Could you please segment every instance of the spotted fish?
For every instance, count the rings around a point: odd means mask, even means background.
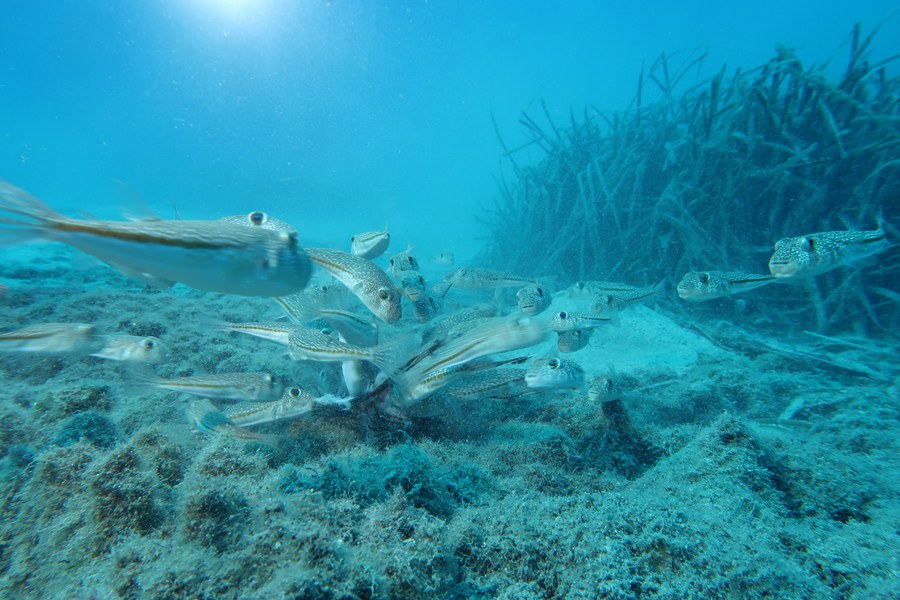
[[[388,247],[390,242],[390,235],[387,225],[383,231],[374,231],[357,234],[351,237],[351,254],[366,259],[372,259],[377,257],[384,253]]]
[[[708,271],[686,273],[676,286],[677,295],[685,301],[697,302],[709,300],[747,291],[775,282],[776,276],[765,274],[750,274],[742,272]]]
[[[342,251],[324,248],[310,248],[306,250],[313,263],[330,274],[343,284],[367,306],[371,312],[387,323],[393,323],[401,319],[402,313],[400,300],[402,294],[385,272],[368,260]]]
[[[769,271],[778,279],[810,277],[844,266],[852,265],[866,258],[879,254],[890,246],[882,229],[867,231],[829,231],[782,239],[776,242],[774,252],[769,261]]]

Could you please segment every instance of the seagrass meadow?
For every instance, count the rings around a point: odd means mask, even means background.
[[[876,228],[880,222],[896,241],[900,219],[900,80],[888,68],[894,58],[873,62],[866,55],[876,30],[866,35],[857,24],[849,38],[849,58],[841,78],[828,79],[825,65],[805,66],[792,49],[781,46],[770,61],[753,69],[731,72],[725,67],[710,79],[690,86],[684,84],[706,55],[662,55],[638,76],[637,93],[628,111],[610,115],[588,106],[565,123],[555,122],[543,102],[540,114],[523,114],[520,121],[528,140],[510,149],[497,129],[510,167],[485,218],[489,233],[484,260],[538,276],[554,274],[562,280],[619,279],[645,285],[664,281],[670,288],[686,271],[720,269],[766,272],[766,261],[776,240],[817,231]],[[833,273],[793,290],[763,295],[783,305],[773,320],[822,331],[860,328],[877,332],[900,331],[900,306],[896,292],[900,268],[895,262],[862,271]],[[518,155],[537,148],[541,158],[520,164]]]

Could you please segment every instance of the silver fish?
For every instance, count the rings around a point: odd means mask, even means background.
[[[648,288],[639,288],[615,290],[609,289],[600,291],[596,291],[592,299],[591,311],[598,314],[610,314],[621,311],[630,306],[636,305],[654,296],[660,292],[662,288],[659,286]]]
[[[389,263],[389,270],[394,277],[399,277],[402,272],[409,271],[419,271],[420,267],[417,259],[412,254],[413,247],[410,243],[406,250],[396,254],[391,257]]]
[[[311,301],[305,293],[275,298],[276,302],[280,305],[289,319],[293,322],[299,324],[321,319],[336,330],[350,343],[365,346],[372,346],[378,343],[379,329],[377,323],[346,310],[331,308],[326,308]]]
[[[621,391],[615,380],[610,376],[596,376],[591,378],[588,387],[588,399],[593,403],[614,401],[621,398]]]
[[[455,255],[451,252],[442,252],[437,254],[430,257],[430,260],[434,263],[441,266],[452,266],[455,261]]]
[[[851,265],[864,259],[878,254],[890,246],[882,229],[870,231],[830,231],[783,239],[776,242],[774,252],[769,261],[769,270],[776,278],[811,277],[844,266]]]
[[[390,323],[398,321],[402,315],[400,300],[400,292],[385,272],[368,260],[341,251],[323,248],[306,249],[312,262],[329,273],[348,288],[354,294],[377,316],[385,322]]]
[[[307,360],[323,362],[339,362],[357,360],[363,360],[374,364],[387,373],[393,373],[396,368],[395,364],[397,348],[392,344],[370,347],[359,346],[347,343],[326,334],[319,330],[301,325],[295,325],[289,336],[288,350],[290,357],[294,360]]]
[[[765,274],[750,274],[742,272],[708,271],[686,273],[678,283],[676,289],[678,296],[685,301],[698,302],[732,295],[754,289],[776,281],[776,276]]]
[[[414,313],[414,318],[417,323],[426,323],[439,313],[442,309],[443,305],[442,301],[434,296],[431,295],[421,298],[413,303]]]
[[[574,330],[558,332],[557,344],[558,350],[562,353],[572,353],[582,349],[588,345],[593,329],[576,329]]]
[[[295,418],[311,412],[316,404],[316,397],[309,392],[298,387],[291,387],[286,390],[280,399],[266,402],[244,402],[226,407],[221,412],[236,425],[242,427],[247,427]]]
[[[143,337],[120,334],[99,336],[104,346],[90,355],[100,358],[109,360],[146,363],[156,363],[164,360],[167,355],[166,347],[158,338],[151,336]]]
[[[357,234],[351,237],[351,254],[366,259],[372,259],[377,257],[384,253],[389,245],[390,241],[390,235],[387,225],[383,231],[374,231]]]
[[[0,351],[5,352],[69,353],[76,353],[81,352],[88,353],[99,350],[103,345],[103,341],[96,335],[94,326],[89,324],[75,323],[46,323],[32,325],[13,331],[0,333]]]
[[[217,327],[226,331],[232,331],[266,339],[285,346],[289,344],[290,335],[296,326],[293,324],[273,321],[271,322],[223,323]]]
[[[584,384],[584,370],[573,361],[552,357],[533,361],[525,373],[524,378],[526,385],[532,389],[570,389],[581,388]]]
[[[473,398],[506,398],[525,391],[526,386],[524,381],[525,369],[491,369],[491,370],[469,374],[449,384],[442,392],[454,398],[462,399]]]
[[[438,339],[446,336],[460,333],[473,327],[484,318],[491,317],[496,314],[496,306],[490,304],[482,303],[463,309],[451,314],[436,322],[431,329],[425,336],[426,340]]]
[[[451,283],[453,287],[472,290],[479,289],[492,289],[500,287],[516,287],[538,283],[533,279],[519,276],[511,273],[484,268],[462,267],[449,272],[445,275],[444,280]]]
[[[185,413],[188,422],[202,432],[211,433],[225,431],[237,438],[242,440],[259,442],[275,446],[278,442],[278,437],[259,434],[238,425],[216,407],[207,399],[203,398],[191,402]]]
[[[590,329],[600,326],[611,319],[600,315],[561,310],[552,314],[548,320],[548,326],[553,331],[560,332],[571,331],[579,329]]]
[[[407,299],[414,303],[420,300],[424,295],[426,291],[426,283],[424,277],[417,271],[410,270],[400,273],[400,286]]]
[[[212,221],[151,220],[139,221],[106,221],[65,217],[40,201],[8,183],[0,182],[0,211],[17,216],[1,217],[0,224],[5,225],[0,233],[11,236],[38,238],[65,243],[95,257],[128,274],[141,274],[156,282],[178,282],[201,290],[249,296],[278,296],[297,292],[305,286],[311,274],[311,264],[304,250],[298,245],[297,234]]]
[[[518,305],[523,314],[530,316],[536,315],[542,312],[552,304],[552,295],[542,287],[536,284],[530,284],[518,291],[516,295]]]
[[[568,287],[565,291],[566,296],[572,299],[592,299],[605,294],[616,294],[634,292],[642,289],[626,283],[605,281],[588,280],[586,281],[579,281]]]
[[[152,374],[140,373],[136,375],[139,382],[162,389],[220,400],[226,400],[258,402],[271,399],[275,392],[275,379],[270,373],[252,372],[241,372],[239,373],[224,373],[171,378],[162,378]]]
[[[254,211],[245,215],[240,215],[225,217],[216,220],[219,222],[228,223],[246,226],[262,228],[278,232],[297,233],[297,231],[292,225],[273,217],[262,211]]]

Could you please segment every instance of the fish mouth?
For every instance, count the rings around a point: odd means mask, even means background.
[[[419,300],[422,296],[422,292],[419,290],[407,290],[405,293],[406,296],[410,301],[415,302]]]
[[[777,278],[785,278],[795,276],[800,270],[799,266],[797,263],[790,261],[769,261],[769,270],[771,274]]]

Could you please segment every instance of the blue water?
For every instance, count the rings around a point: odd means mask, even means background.
[[[435,251],[473,241],[481,232],[475,219],[496,191],[494,178],[501,170],[501,151],[491,123],[491,112],[511,147],[524,135],[517,122],[520,111],[533,109],[542,98],[560,123],[589,104],[605,110],[623,110],[634,96],[639,70],[663,52],[708,50],[703,77],[725,65],[747,68],[767,61],[778,43],[793,46],[807,64],[824,62],[846,41],[853,22],[873,27],[893,9],[892,2],[759,2],[730,5],[714,2],[565,2],[551,9],[543,2],[401,2],[249,0],[87,1],[13,0],[5,6],[0,26],[0,161],[3,177],[58,206],[114,215],[128,200],[113,180],[121,180],[166,217],[174,203],[182,215],[219,216],[261,208],[292,219],[307,237],[332,239],[390,224],[400,244],[410,239]],[[900,38],[900,19],[893,19],[874,42],[875,57],[889,55]]]

